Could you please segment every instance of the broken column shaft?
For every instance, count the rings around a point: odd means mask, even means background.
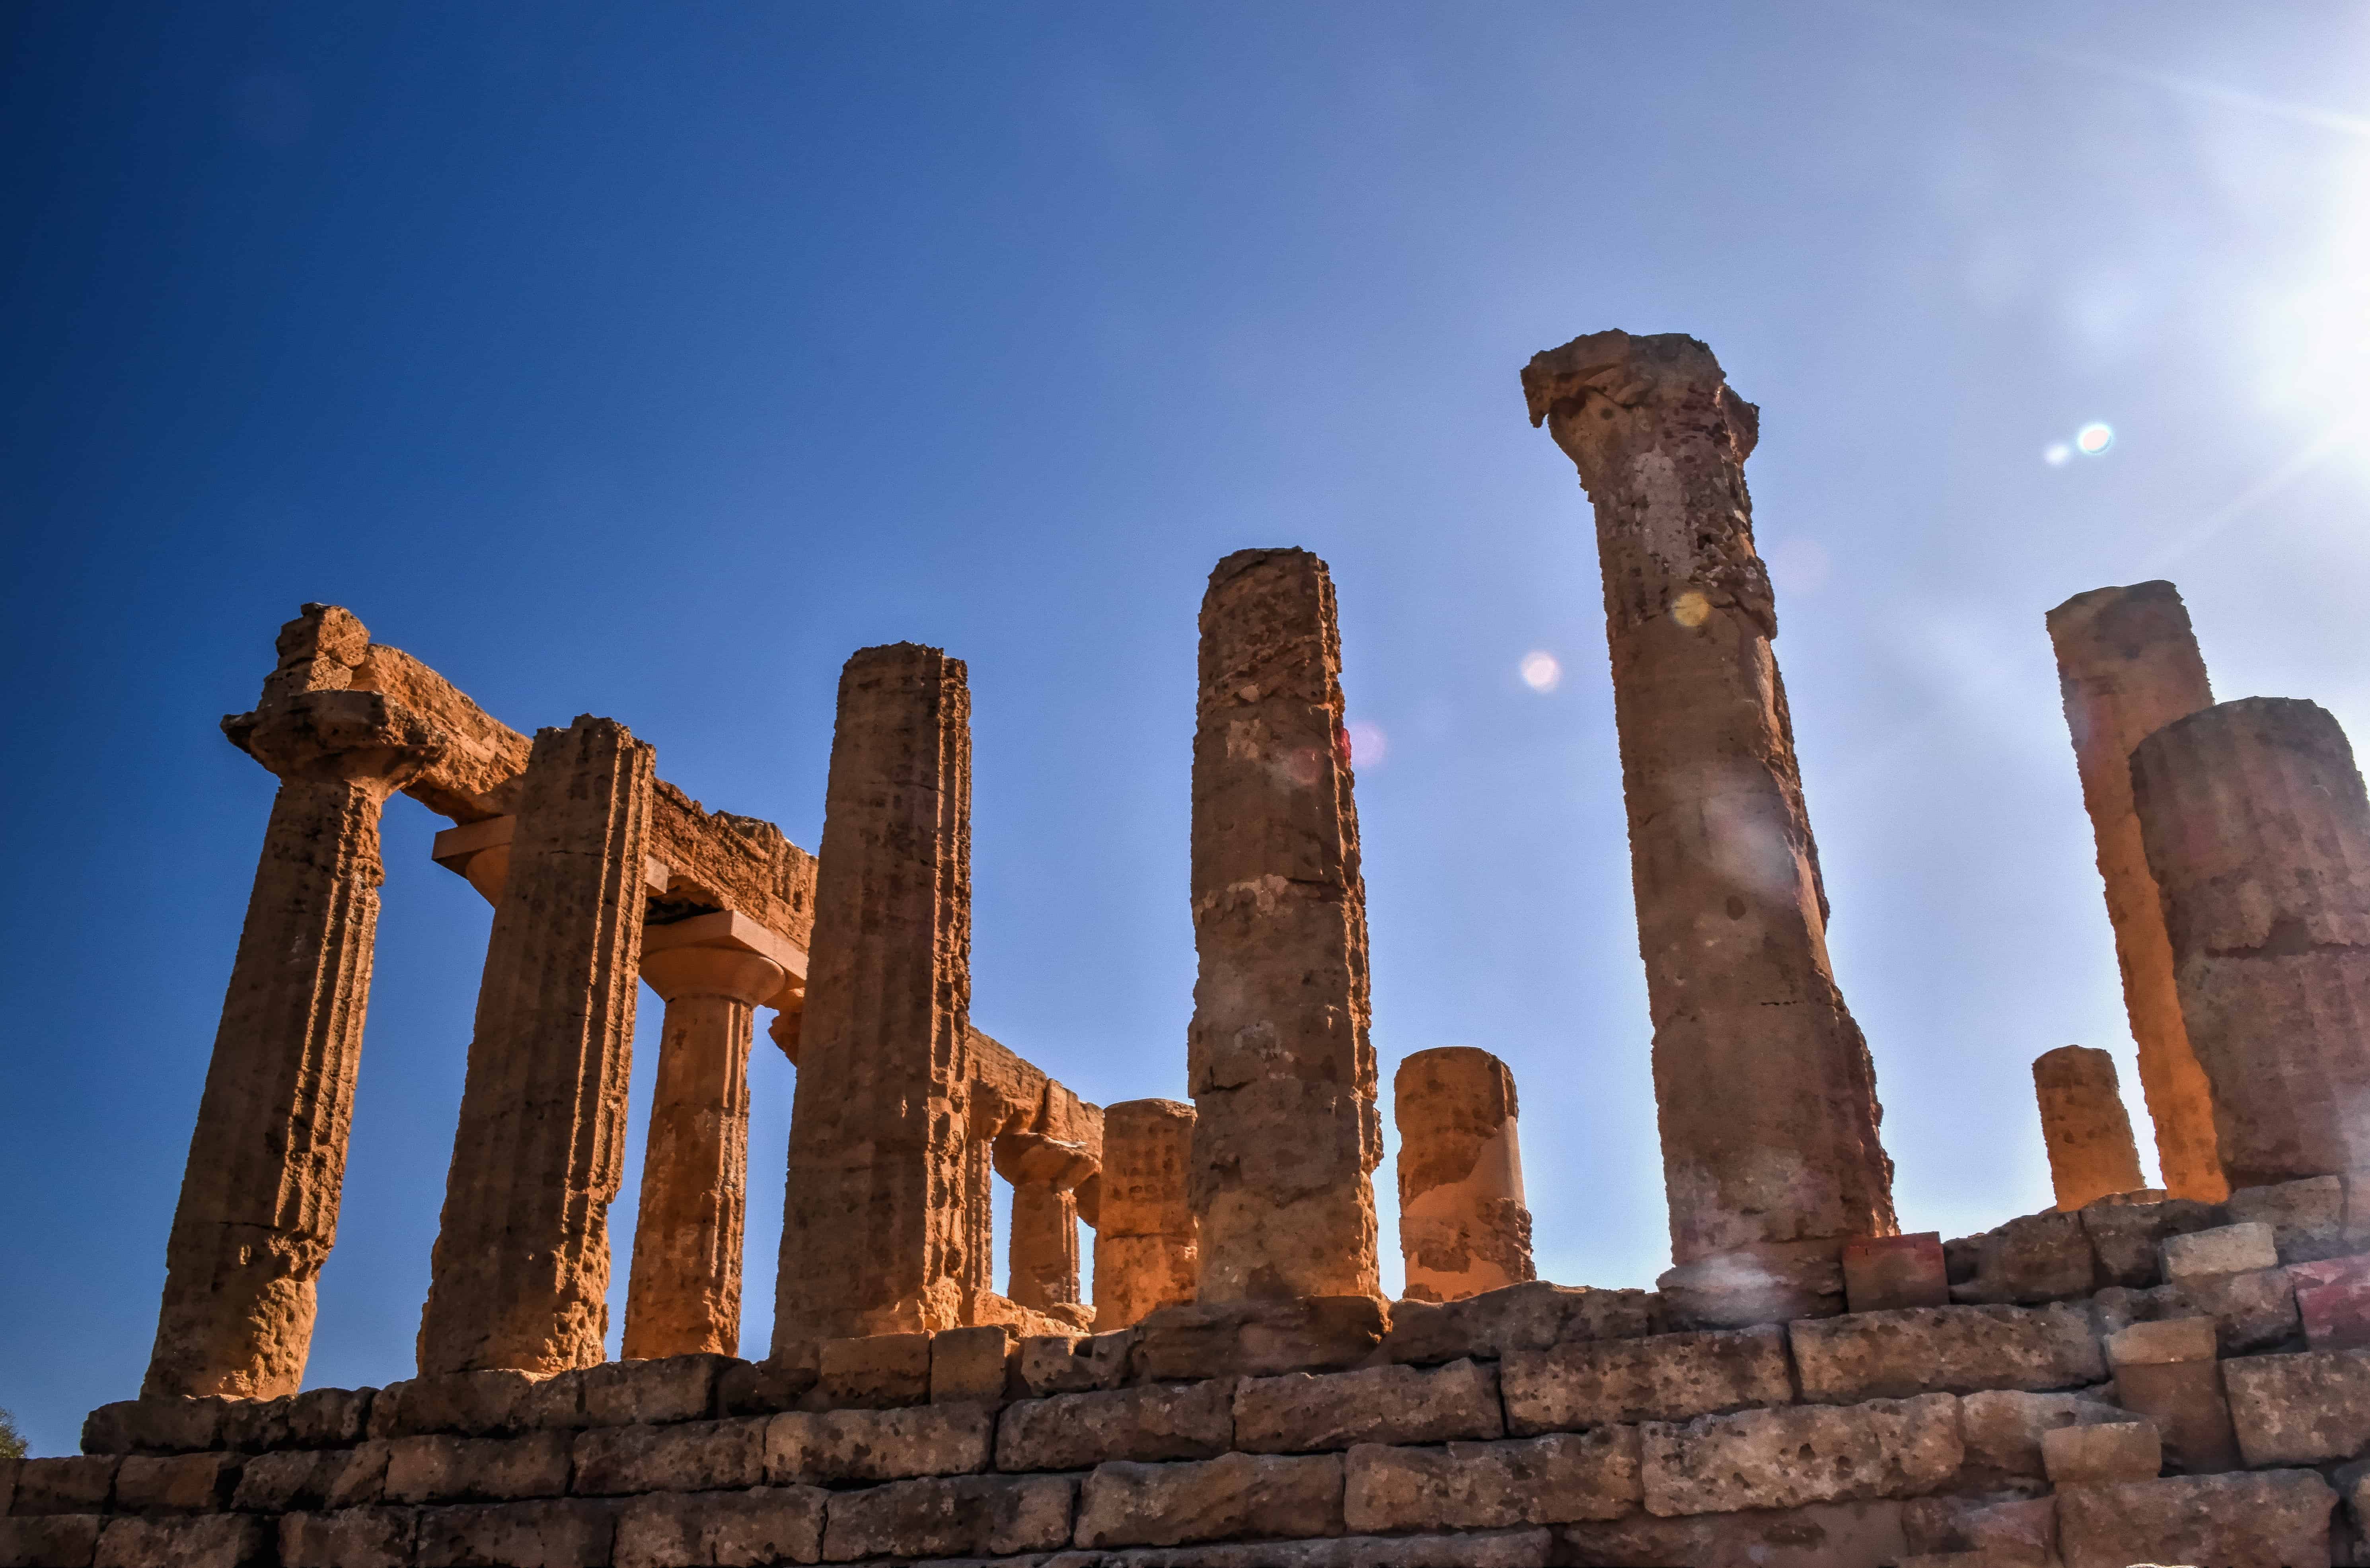
[[[2103,1196],[2137,1191],[2146,1187],[2129,1119],[2122,1100],[2113,1058],[2106,1051],[2069,1044],[2043,1054],[2031,1064],[2039,1111],[2058,1210],[2071,1213]]]
[[[1190,1193],[1199,1227],[1201,1300],[1378,1294],[1375,1224],[1370,1178],[1380,1150],[1368,993],[1366,927],[1332,584],[1324,563],[1305,550],[1260,548],[1230,555],[1214,570],[1200,617],[1200,695],[1192,766],[1191,899],[1199,966],[1189,1040],[1189,1082],[1196,1107]]]
[[[1193,1107],[1178,1101],[1155,1099],[1120,1102],[1104,1108],[1099,1208],[1094,1260],[1095,1327],[1099,1333],[1131,1326],[1157,1308],[1195,1300],[1199,1275],[1198,1234],[1186,1183],[1195,1118]]]
[[[1711,352],[1691,338],[1605,331],[1536,356],[1522,376],[1531,415],[1574,461],[1594,506],[1640,937],[1653,1024],[1653,1064],[1674,1259],[1681,1264],[1737,1250],[1801,1243],[1805,1255],[1896,1229],[1870,1054],[1833,978],[1824,936],[1827,913],[1772,640],[1777,628],[1772,590],[1754,547],[1743,467],[1756,439],[1757,411],[1729,389]]]
[[[1450,1301],[1536,1278],[1531,1251],[1531,1216],[1524,1204],[1517,1129],[1518,1108],[1514,1084],[1505,1064],[1488,1052],[1469,1047],[1444,1047],[1417,1053],[1403,1060],[1394,1079],[1394,1119],[1400,1137],[1398,1166],[1401,1239],[1408,1300]]]
[[[2213,702],[2208,678],[2184,605],[2172,583],[2159,581],[2080,593],[2047,614],[2087,812],[2092,825],[2145,1101],[2151,1119],[2165,1188],[2172,1197],[2216,1203],[2228,1194],[2215,1149],[2211,1092],[2182,1020],[2157,887],[2148,869],[2132,799],[2130,753],[2149,733]]]
[[[2370,1167],[2370,808],[2345,735],[2329,713],[2307,700],[2255,698],[2221,704],[2165,726],[2135,747],[2131,763],[2134,795],[2149,867],[2159,888],[2187,1033],[2212,1087],[2218,1159],[2233,1190]]]
[[[539,731],[524,772],[509,868],[489,935],[450,1174],[418,1346],[422,1375],[501,1366],[547,1374],[604,1360],[610,1270],[606,1212],[619,1187],[645,893],[644,854],[653,779],[651,749],[613,721],[581,716],[569,728]]]
[[[979,1276],[959,1194],[971,1189],[968,1017],[970,997],[970,701],[963,664],[936,649],[903,644],[862,650],[847,661],[839,686],[790,1142],[775,1321],[776,1351],[801,1340],[956,1327],[972,1309],[966,1284]]]

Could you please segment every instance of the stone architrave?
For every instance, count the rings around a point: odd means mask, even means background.
[[[1042,1311],[1080,1304],[1079,1186],[1098,1172],[1095,1158],[1084,1146],[1039,1134],[1007,1133],[996,1138],[992,1147],[993,1167],[1011,1186],[1008,1298],[1017,1305]]]
[[[281,661],[256,711],[224,721],[229,738],[280,777],[209,1067],[167,1251],[167,1279],[144,1397],[278,1398],[299,1390],[315,1320],[317,1276],[334,1243],[371,974],[381,882],[380,826],[385,801],[440,755],[446,737],[421,715],[379,693],[345,689],[369,640],[361,623],[341,609],[311,605],[280,633]]]
[[[2307,700],[2257,698],[2220,704],[2168,725],[2138,744],[2131,758],[2134,794],[2149,866],[2160,889],[2187,1033],[2212,1085],[2218,1157],[2233,1190],[2370,1168],[2370,807],[2346,737],[2331,715]]]
[[[1408,1300],[1451,1301],[1536,1278],[1531,1251],[1532,1218],[1525,1205],[1517,1131],[1518,1104],[1513,1078],[1503,1062],[1488,1052],[1470,1047],[1444,1047],[1415,1053],[1403,1060],[1394,1079],[1394,1118],[1400,1138],[1398,1166],[1401,1239]]]
[[[707,1353],[736,1355],[739,1343],[749,1105],[748,1067],[756,1008],[782,992],[786,968],[757,949],[767,936],[742,917],[720,911],[645,929],[640,974],[666,1003],[645,1153],[622,1348],[628,1360]]]
[[[1104,1108],[1099,1208],[1095,1247],[1093,1295],[1096,1330],[1102,1333],[1132,1326],[1158,1308],[1190,1302],[1197,1297],[1199,1269],[1198,1231],[1187,1189],[1195,1115],[1192,1106],[1166,1099],[1122,1101]]]
[[[583,716],[568,728],[539,731],[523,777],[509,867],[489,937],[447,1189],[418,1346],[421,1375],[496,1367],[550,1374],[604,1360],[610,1274],[607,1211],[619,1188],[646,889],[645,851],[653,778],[651,748],[614,721]]]
[[[2153,1126],[2164,1187],[2172,1197],[2216,1203],[2228,1194],[2216,1153],[2210,1089],[2183,1022],[2157,886],[2149,871],[2132,796],[2130,753],[2150,732],[2213,704],[2210,683],[2185,607],[2173,583],[2156,581],[2077,594],[2047,614],[2086,809],[2091,822],[2144,1095]]]
[[[1371,1174],[1381,1150],[1370,1020],[1367,933],[1333,587],[1325,563],[1303,549],[1249,549],[1228,556],[1213,571],[1200,617],[1199,699],[1193,756],[1191,891],[1199,968],[1188,1042],[1189,1085],[1197,1109],[1189,1190],[1199,1229],[1202,1301],[1380,1294]]]
[[[2122,1098],[2113,1059],[2107,1051],[2069,1044],[2043,1054],[2031,1064],[2040,1116],[2059,1211],[2071,1213],[2100,1198],[2146,1188],[2132,1129]]]
[[[970,1169],[970,699],[963,663],[935,648],[901,644],[861,650],[848,660],[840,681],[793,1113],[774,1337],[777,1354],[801,1341],[957,1327],[972,1309],[972,1228],[957,1196],[977,1184]]]
[[[1653,1066],[1675,1262],[1812,1243],[1822,1258],[1847,1239],[1896,1231],[1870,1055],[1834,979],[1824,936],[1828,912],[1797,765],[1786,697],[1770,643],[1778,628],[1770,582],[1754,545],[1743,465],[1757,438],[1757,409],[1730,390],[1709,349],[1683,334],[1635,337],[1616,329],[1537,354],[1522,374],[1530,415],[1574,461],[1594,506],[1639,928],[1653,1026]]]

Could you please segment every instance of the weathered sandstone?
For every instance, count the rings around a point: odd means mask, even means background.
[[[1188,1190],[1195,1113],[1191,1105],[1157,1099],[1117,1102],[1105,1108],[1093,1288],[1096,1328],[1106,1332],[1133,1325],[1160,1307],[1191,1301],[1197,1295],[1200,1264],[1197,1225]]]
[[[2145,1186],[2127,1113],[2122,1101],[2112,1056],[2105,1051],[2068,1044],[2042,1055],[2032,1066],[2042,1131],[2059,1211],[2073,1212],[2101,1197],[2140,1190]]]
[[[1518,1108],[1513,1080],[1503,1061],[1472,1047],[1443,1047],[1415,1053],[1403,1060],[1394,1078],[1393,1107],[1400,1145],[1398,1160],[1401,1245],[1409,1299],[1451,1301],[1533,1279],[1531,1216],[1524,1202],[1517,1127]]]

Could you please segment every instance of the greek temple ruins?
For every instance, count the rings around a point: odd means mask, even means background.
[[[2370,1566],[2370,813],[2348,739],[2321,707],[2287,696],[2219,701],[2172,583],[2096,588],[2048,611],[2079,797],[2090,822],[2149,1125],[2135,1132],[2107,1050],[2055,1042],[2031,1067],[2056,1204],[1950,1239],[1896,1212],[1872,1055],[1829,963],[1827,901],[1774,644],[1779,624],[1743,478],[1759,417],[1695,339],[1602,331],[1537,353],[1520,374],[1528,414],[1572,463],[1595,516],[1673,1259],[1652,1291],[1538,1280],[1532,1216],[1588,1197],[1524,1187],[1513,1073],[1476,1045],[1408,1055],[1390,1082],[1404,1295],[1387,1299],[1373,1186],[1386,1151],[1334,581],[1306,550],[1248,548],[1216,563],[1201,610],[1188,856],[1198,972],[1182,1053],[1190,1098],[1093,1105],[971,1021],[970,687],[961,660],[913,643],[858,650],[841,672],[821,842],[811,854],[763,819],[708,810],[661,778],[651,746],[608,717],[518,732],[339,606],[306,605],[229,740],[279,778],[167,1247],[155,1343],[138,1395],[91,1412],[79,1457],[0,1461],[0,1568],[670,1568],[830,1562],[1083,1568],[2075,1568]],[[416,1353],[377,1389],[305,1388],[318,1274],[335,1242],[383,876],[380,815],[398,792],[448,819],[433,852],[494,910]],[[770,1340],[741,1343],[752,1057],[759,1021],[796,1067],[786,1188]],[[605,1352],[637,1004],[645,982],[663,1006],[617,1360]]]

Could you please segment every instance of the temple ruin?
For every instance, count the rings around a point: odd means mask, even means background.
[[[1385,1155],[1359,835],[1333,579],[1306,550],[1245,549],[1217,563],[1202,606],[1188,854],[1197,974],[1182,1061],[1191,1098],[1092,1105],[971,1021],[971,685],[962,661],[913,643],[858,650],[842,669],[819,850],[685,797],[624,722],[591,716],[523,735],[335,605],[305,605],[230,740],[279,778],[170,1231],[154,1353],[139,1395],[91,1412],[79,1456],[0,1462],[0,1568],[693,1568],[827,1562],[1082,1568],[2122,1568],[2140,1561],[2257,1568],[2370,1562],[2370,801],[2336,721],[2307,700],[2213,700],[2187,614],[2170,583],[2097,589],[2047,615],[2129,1014],[2162,1186],[2150,1187],[2108,1051],[2060,1045],[2031,1066],[2056,1204],[1963,1239],[1901,1228],[1869,1047],[1841,995],[1743,473],[1758,417],[1694,339],[1602,331],[1536,355],[1521,374],[1527,411],[1579,468],[1599,544],[1674,1265],[1650,1292],[1537,1280],[1531,1220],[1589,1197],[1524,1185],[1513,1074],[1479,1045],[1409,1053],[1391,1084],[1404,1294],[1386,1299],[1372,1181]],[[320,1269],[334,1245],[382,885],[381,813],[401,792],[450,820],[432,853],[494,908],[431,1275],[413,1357],[374,1389],[304,1389]],[[797,1071],[787,1172],[773,1325],[761,1359],[740,1357],[752,1053],[760,1016]],[[635,1016],[643,982],[664,1006],[618,1361],[605,1352]]]

